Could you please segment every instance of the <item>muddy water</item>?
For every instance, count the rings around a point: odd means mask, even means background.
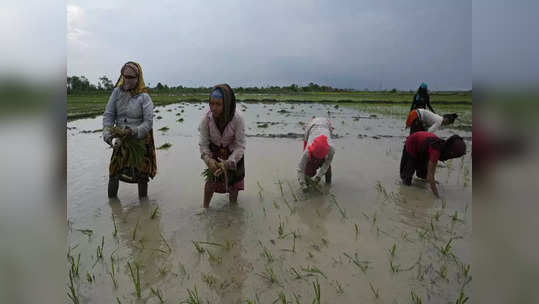
[[[171,105],[157,108],[154,132],[157,147],[168,141],[172,148],[157,151],[158,175],[149,185],[149,200],[138,200],[136,186],[121,183],[118,200],[109,200],[106,196],[108,161],[112,152],[102,140],[101,133],[92,131],[101,128],[101,118],[74,121],[68,124],[68,208],[70,256],[81,255],[79,277],[74,280],[80,300],[89,303],[107,303],[119,300],[123,303],[160,303],[150,289],[158,290],[166,302],[174,303],[187,298],[187,291],[196,288],[200,298],[211,303],[240,303],[244,300],[271,304],[282,292],[289,301],[311,302],[315,296],[312,282],[319,281],[322,303],[407,303],[412,290],[427,303],[454,303],[462,289],[467,296],[472,292],[471,271],[465,276],[464,266],[471,264],[472,200],[471,156],[447,162],[436,173],[442,199],[434,198],[426,184],[418,180],[411,187],[401,186],[398,176],[398,167],[406,132],[401,128],[404,120],[360,110],[317,104],[261,104],[238,105],[245,119],[248,137],[246,155],[246,190],[240,193],[238,203],[230,206],[225,195],[215,194],[208,212],[202,212],[203,162],[199,159],[196,130],[201,114],[208,110],[205,104]],[[301,193],[298,189],[295,169],[302,149],[300,121],[306,121],[313,116],[328,116],[328,110],[338,136],[335,140],[337,150],[333,165],[333,185],[322,189],[323,193]],[[140,264],[141,298],[137,299],[127,262]],[[469,138],[470,132],[445,129],[438,133],[443,137],[456,133]],[[222,245],[199,243],[206,251],[201,254],[194,248],[193,241],[216,243]],[[97,259],[97,248],[101,243],[104,236],[103,259]],[[111,254],[114,260],[116,289],[111,278]],[[450,241],[450,248],[445,255],[439,250]],[[82,233],[82,229],[92,229],[92,236]],[[376,300],[370,285],[380,293]],[[350,257],[366,267],[363,271]],[[118,231],[114,237],[113,217]],[[165,125],[169,131],[156,131]],[[157,214],[152,220],[151,215],[158,206]],[[269,280],[271,270],[275,281]],[[322,273],[309,271],[318,268]]]

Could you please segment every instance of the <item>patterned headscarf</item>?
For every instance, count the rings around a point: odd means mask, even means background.
[[[124,65],[121,70],[120,76],[115,86],[117,87],[121,87],[124,83],[125,80],[123,76],[123,71],[124,73],[125,69],[130,69],[136,72],[137,76],[137,83],[136,87],[128,91],[131,93],[132,97],[141,93],[147,93],[147,90],[144,82],[142,70],[139,64],[135,62],[130,61],[125,64]]]

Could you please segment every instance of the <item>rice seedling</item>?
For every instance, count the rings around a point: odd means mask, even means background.
[[[311,273],[304,275],[300,274],[294,267],[290,267],[291,272],[294,277],[294,279],[302,279],[306,276],[313,276],[313,274],[309,274]]]
[[[367,270],[370,263],[369,261],[360,261],[357,253],[354,254],[354,257],[353,257],[346,253],[344,253],[342,254],[349,258],[349,260],[353,262],[356,266],[358,266],[363,273],[366,273],[366,269]]]
[[[261,247],[263,251],[263,255],[266,259],[268,263],[274,262],[273,261],[274,259],[270,251],[264,246],[260,240],[258,242]]]
[[[389,196],[387,192],[387,191],[383,185],[380,181],[377,181],[376,188],[376,190],[384,196],[384,200],[386,200],[390,197]]]
[[[440,251],[442,255],[446,256],[450,254],[451,252],[451,243],[453,240],[453,238],[450,238],[448,242],[447,242],[445,246],[440,247]]]
[[[396,244],[393,244],[392,248],[387,251],[389,252],[391,257],[393,258],[395,256],[396,248]]]
[[[151,291],[154,296],[158,297],[158,298],[160,302],[160,303],[164,303],[164,301],[162,297],[161,292],[159,288],[153,289],[155,288],[151,288]]]
[[[146,152],[146,146],[143,140],[138,139],[134,136],[125,136],[125,130],[119,127],[111,127],[110,130],[113,138],[121,138],[120,151],[122,155],[128,155],[127,165],[133,167],[144,159]]]
[[[455,304],[462,304],[466,303],[469,299],[467,296],[466,297],[462,291],[461,290],[459,297],[456,301]]]
[[[86,275],[87,280],[90,284],[91,283],[94,281],[95,281],[95,276],[89,274],[91,273],[87,272]]]
[[[79,272],[80,258],[80,254],[79,252],[77,259],[77,260],[75,264],[75,260],[72,255],[71,258],[71,271],[73,275],[74,276],[79,277]]]
[[[121,304],[121,302],[119,298],[120,297],[116,297],[117,303],[120,304]]]
[[[359,226],[356,222],[354,225],[355,229],[355,238],[356,240],[359,238],[360,228],[359,230]]]
[[[314,258],[314,256],[309,250],[307,253],[309,258]]]
[[[118,232],[117,226],[116,223],[114,214],[112,214],[113,223],[114,227],[113,237],[116,237]]]
[[[372,292],[376,299],[378,299],[380,296],[379,289],[375,289],[371,282],[369,282],[369,285]]]
[[[180,123],[184,122],[184,118],[180,118],[176,121]]]
[[[291,194],[292,195],[295,202],[299,201],[298,200],[298,199],[292,186],[290,182],[288,180],[287,183],[289,187]]]
[[[328,247],[328,240],[324,239],[326,238],[321,238],[322,244],[323,245],[327,247]]]
[[[72,250],[76,249],[79,245],[80,244],[76,244],[76,245],[72,247],[68,247],[67,255],[67,259],[70,261],[72,256],[71,254]]]
[[[134,241],[136,237],[136,233],[138,228],[139,222],[139,221],[138,219],[132,233],[132,240]]]
[[[376,211],[373,215],[372,220],[373,225],[376,223],[377,219],[377,214]]]
[[[279,178],[277,184],[279,185],[281,196],[284,196],[284,194],[281,180]]]
[[[421,296],[420,298],[412,289],[411,291],[411,295],[410,293],[412,303],[415,304],[422,304]]]
[[[281,291],[279,294],[277,299],[273,301],[273,304],[274,304],[280,301],[281,304],[288,304],[288,302],[286,298],[286,295]]]
[[[469,264],[465,266],[463,266],[463,273],[465,277],[468,277],[470,270],[470,264]]]
[[[154,219],[158,213],[159,206],[155,207],[155,208],[152,213],[150,219]]]
[[[160,233],[160,237],[161,239],[165,244],[167,248],[169,253],[173,252],[172,251],[172,249],[168,243],[165,238],[162,234],[163,233]]]
[[[97,251],[96,255],[97,259],[102,259],[103,257],[104,238],[104,236],[102,236],[102,241],[100,247],[98,244]]]
[[[165,132],[169,130],[170,129],[166,126],[164,127],[163,127],[157,130],[160,131]]]
[[[268,265],[266,265],[265,268],[265,272],[263,273],[255,273],[258,275],[263,278],[267,280],[272,284],[274,284],[274,283],[279,285],[279,283],[275,274],[272,268]]]
[[[128,267],[130,271],[130,273],[134,286],[136,292],[137,298],[140,298],[141,296],[141,285],[139,271],[139,267],[138,263],[135,262],[134,264],[135,270],[132,269],[134,268],[130,265],[132,264],[128,262]]]
[[[194,291],[189,289],[187,289],[188,297],[187,299],[179,303],[181,304],[202,304],[202,302],[198,294],[198,291],[196,285],[194,287]]]
[[[193,244],[196,250],[199,254],[203,254],[205,251],[205,249],[198,244],[200,243],[196,241],[192,241]]]
[[[70,269],[69,275],[70,285],[67,287],[69,288],[67,294],[69,298],[74,304],[78,304],[80,303],[77,295],[76,290],[73,283],[73,274],[71,270]]]
[[[332,199],[332,200],[337,207],[339,211],[340,212],[343,219],[347,218],[345,210],[342,208],[341,207],[338,203],[336,198],[334,194],[330,194],[330,196]]]
[[[315,279],[317,280],[312,282],[312,283],[314,291],[314,298],[312,303],[315,304],[320,304],[320,300],[321,294],[320,285],[317,279]]]
[[[306,267],[302,267],[301,269],[302,271],[314,274],[318,274],[322,275],[326,280],[327,278],[327,277],[318,267],[314,266],[310,266]]]
[[[163,144],[157,148],[155,148],[159,150],[163,149],[167,149],[171,147],[172,146],[169,142]]]
[[[217,255],[215,255],[208,249],[206,249],[207,254],[208,252],[208,257],[209,261],[217,264],[221,264],[222,262],[222,257]]]
[[[300,299],[301,296],[296,295],[298,294],[293,293],[295,301],[295,304],[301,304],[299,299]]]
[[[343,294],[344,292],[344,291],[340,283],[338,282],[340,281],[335,280],[337,292],[337,294]]]
[[[265,207],[263,207],[263,213],[266,218],[267,214]]]
[[[291,207],[287,200],[285,200],[287,199],[283,197],[283,201],[286,206],[287,206],[290,211],[290,213],[291,215],[295,213],[295,208]]]
[[[441,215],[439,211],[438,211],[434,214],[434,218],[437,222],[438,220],[439,222],[440,216]]]
[[[259,189],[258,193],[260,201],[264,200],[263,199],[263,194],[262,196],[263,188],[260,184],[258,180],[257,182],[257,187],[258,185]]]
[[[281,239],[283,238],[284,232],[284,226],[282,221],[279,221],[278,231],[279,237],[277,238]]]
[[[210,288],[213,287],[216,283],[217,282],[217,278],[210,274],[204,274],[203,272],[202,277],[202,281],[206,283]]]
[[[447,275],[447,267],[444,265],[443,264],[440,268],[439,272],[438,270],[437,272],[441,278],[446,279]]]
[[[446,200],[442,198],[441,200],[442,208],[443,209],[447,208],[446,207]]]
[[[273,201],[273,205],[275,209],[280,209],[280,207],[278,203],[274,200]]]
[[[109,272],[109,276],[110,276],[113,283],[115,290],[118,286],[118,283],[116,279],[116,272],[115,268],[113,255],[110,256],[111,264],[111,271]]]
[[[158,120],[162,119],[162,116],[157,116],[156,119]]]
[[[163,265],[158,268],[160,269],[158,269],[161,276],[165,276],[169,271],[168,267],[165,265]]]
[[[88,236],[88,239],[90,239],[93,234],[93,230],[89,229],[76,229],[76,231],[78,231]]]
[[[400,270],[400,265],[398,264],[393,264],[393,262],[391,259],[389,262],[391,271],[394,273],[398,273]]]

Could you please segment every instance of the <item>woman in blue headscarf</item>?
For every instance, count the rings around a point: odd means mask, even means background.
[[[433,109],[430,103],[430,98],[428,92],[427,84],[423,82],[418,89],[415,95],[414,96],[412,105],[410,109],[410,111],[420,108],[424,109],[429,108],[431,112],[436,113]]]

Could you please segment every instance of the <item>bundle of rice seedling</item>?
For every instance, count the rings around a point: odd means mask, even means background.
[[[121,142],[120,147],[120,153],[123,155],[127,155],[127,160],[128,166],[135,167],[138,163],[142,162],[145,156],[146,152],[146,147],[143,140],[138,139],[134,136],[125,136],[125,129],[115,126],[109,128],[113,138],[120,138]]]

